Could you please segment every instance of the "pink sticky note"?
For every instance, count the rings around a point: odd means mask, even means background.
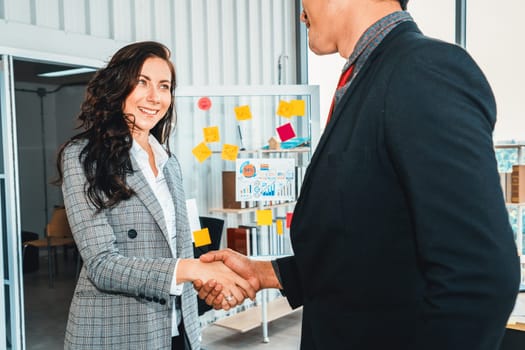
[[[278,134],[282,142],[283,142],[295,137],[296,135],[291,124],[292,123],[287,123],[276,128]]]
[[[290,228],[292,220],[293,214],[293,212],[287,212],[286,215],[286,228]]]

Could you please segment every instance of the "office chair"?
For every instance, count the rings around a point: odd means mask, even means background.
[[[57,247],[63,246],[61,247],[76,246],[67,219],[65,208],[61,207],[56,207],[53,212],[51,217],[45,228],[45,238],[41,239],[30,240],[23,243],[23,255],[24,257],[27,247],[46,248],[48,253],[48,267],[49,285],[52,289],[54,285],[55,272],[57,268],[56,259],[56,251]],[[77,256],[77,271],[80,261],[79,255]]]

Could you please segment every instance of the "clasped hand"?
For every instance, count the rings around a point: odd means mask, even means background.
[[[213,251],[200,256],[199,261],[206,265],[212,265],[223,266],[215,271],[215,275],[208,278],[204,277],[193,281],[193,285],[200,298],[215,309],[222,309],[227,310],[242,303],[246,298],[255,299],[255,293],[261,289],[261,280],[254,262],[245,256],[230,249],[223,249],[225,250]]]

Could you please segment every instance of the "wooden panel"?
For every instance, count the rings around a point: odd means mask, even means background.
[[[518,322],[516,323],[509,324],[508,323],[507,328],[512,329],[523,331],[525,331],[525,323],[522,323]]]
[[[214,323],[215,325],[244,333],[258,327],[262,324],[262,311],[261,306],[257,306],[219,320]],[[292,313],[301,309],[291,309],[286,298],[278,298],[268,303],[268,313],[267,320],[269,322]]]

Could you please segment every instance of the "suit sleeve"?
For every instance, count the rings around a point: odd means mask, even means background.
[[[481,71],[464,50],[451,45],[435,43],[429,47],[412,52],[401,59],[389,82],[384,110],[386,143],[411,211],[418,257],[425,282],[422,322],[416,332],[420,349],[491,349],[496,347],[504,331],[505,324],[515,302],[519,281],[519,264],[499,181],[491,134],[495,123],[496,109],[492,92]]]
[[[125,256],[120,253],[115,243],[116,239],[113,228],[108,221],[105,210],[98,212],[88,199],[85,193],[86,178],[79,157],[83,144],[70,144],[64,151],[63,162],[63,171],[64,177],[62,188],[66,210],[74,238],[85,265],[89,279],[97,288],[105,291],[123,293],[136,296],[157,296],[161,298],[168,299],[176,261],[170,258],[148,258],[137,256]],[[126,221],[130,218],[121,218]]]
[[[289,303],[292,308],[296,308],[303,305],[303,294],[301,284],[299,279],[300,277],[299,271],[297,269],[296,260],[295,256],[287,256],[289,257],[280,258],[275,261],[274,270],[276,264],[279,270],[276,270],[276,274],[283,288],[282,293],[286,296]]]

